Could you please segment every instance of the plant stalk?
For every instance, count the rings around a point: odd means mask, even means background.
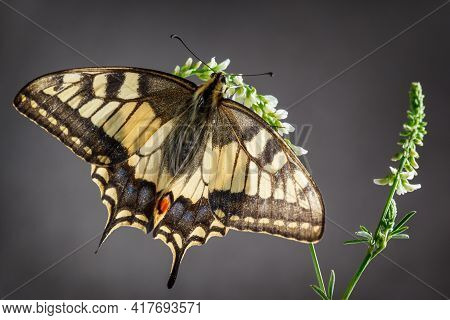
[[[369,264],[385,247],[377,247],[377,243],[370,245],[366,255],[360,265],[358,269],[350,281],[344,294],[342,298],[344,300],[348,300],[359,280],[362,274],[365,270]],[[400,180],[400,174],[403,170],[403,168],[407,159],[405,156],[403,156],[400,163],[399,167],[397,168],[397,172],[392,186],[391,187],[387,200],[377,227],[373,236],[377,237],[380,228],[383,220],[388,212],[391,201],[393,198],[397,189],[398,184]]]
[[[317,280],[320,288],[325,292],[327,292],[326,291],[319,263],[315,250],[314,244],[310,242],[309,247],[310,251],[313,262],[314,267],[316,275]]]
[[[352,278],[342,298],[344,300],[348,300],[352,292],[359,280],[362,274],[369,264],[370,262],[373,258],[371,251],[369,249],[365,257],[360,265],[358,269]]]
[[[380,228],[383,220],[388,212],[391,201],[393,198],[397,189],[398,184],[400,179],[400,173],[403,172],[403,169],[407,159],[405,156],[403,156],[400,163],[399,167],[397,168],[397,172],[392,186],[387,200],[384,207],[383,212],[376,229],[374,235],[375,236],[377,235]]]

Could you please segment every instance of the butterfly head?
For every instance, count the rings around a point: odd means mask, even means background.
[[[206,102],[207,105],[214,106],[218,104],[223,97],[223,90],[226,80],[225,75],[220,72],[212,73],[210,79],[203,84],[199,86],[195,94],[195,98]]]
[[[221,72],[214,72],[210,75],[210,79],[207,83],[209,82],[213,89],[219,92],[222,92],[223,86],[225,85],[226,81],[225,74]]]

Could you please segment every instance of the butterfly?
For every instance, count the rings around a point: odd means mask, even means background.
[[[91,164],[91,178],[97,184],[108,213],[107,221],[99,246],[119,227],[133,227],[149,233],[166,244],[174,255],[168,283],[169,289],[174,285],[183,256],[190,247],[203,245],[212,237],[224,237],[229,229],[269,234],[310,244],[319,241],[324,231],[324,204],[319,190],[308,172],[284,140],[262,118],[246,107],[222,96],[226,76],[222,73],[213,73],[208,81],[198,86],[191,81],[163,72],[145,69],[122,67],[97,67],[66,70],[42,76],[26,85],[15,98],[14,105],[17,110],[56,137],[78,156]]]

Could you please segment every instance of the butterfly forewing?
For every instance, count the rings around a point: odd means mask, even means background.
[[[110,165],[122,162],[135,153],[159,127],[183,110],[191,98],[196,86],[189,81],[157,71],[133,68],[113,68],[90,68],[69,70],[47,75],[35,80],[23,88],[15,98],[14,104],[18,111],[25,115],[58,138],[76,154],[87,161],[99,165]]]

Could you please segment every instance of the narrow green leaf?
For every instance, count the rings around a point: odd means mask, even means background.
[[[326,293],[323,292],[319,287],[315,285],[311,285],[311,287],[316,293],[317,294],[324,300],[328,300],[328,298],[326,294]]]
[[[407,226],[403,226],[394,230],[390,233],[391,237],[393,235],[402,233],[408,229],[410,228]]]
[[[344,242],[345,245],[357,244],[364,243],[368,243],[368,240],[366,239],[356,239],[354,240],[349,240]]]
[[[370,232],[365,226],[361,225],[360,226],[361,231],[362,231],[366,232],[370,234]]]
[[[403,226],[416,214],[416,211],[412,211],[408,213],[407,213],[400,221],[397,225],[394,226],[393,231],[394,231]]]
[[[396,234],[391,237],[393,239],[409,239],[409,235],[405,234]]]
[[[354,233],[357,235],[357,236],[368,240],[372,238],[372,235],[370,233],[363,231],[358,231]]]
[[[329,301],[330,300],[332,300],[333,295],[334,291],[335,279],[335,274],[334,270],[331,270],[330,276],[329,279],[327,293]]]

